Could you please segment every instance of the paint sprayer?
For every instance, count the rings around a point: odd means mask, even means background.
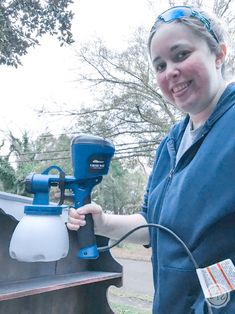
[[[20,261],[30,262],[47,261],[54,261],[67,256],[69,248],[69,241],[67,229],[61,215],[64,208],[69,206],[63,205],[65,197],[65,191],[68,190],[71,194],[73,204],[72,207],[78,208],[91,202],[91,193],[93,188],[102,181],[103,176],[108,173],[110,162],[115,150],[114,146],[110,141],[97,136],[82,134],[73,139],[71,145],[71,155],[73,172],[73,176],[67,176],[61,168],[57,166],[51,166],[40,174],[33,173],[27,176],[25,183],[27,192],[34,195],[32,205],[28,205],[24,207],[24,216],[18,224],[13,234],[10,244],[9,252],[11,257]],[[86,217],[86,225],[78,230],[79,242],[83,244],[78,253],[79,258],[88,258],[93,259],[99,256],[96,244],[92,215],[88,214]],[[50,201],[50,189],[55,186],[60,189],[60,199],[59,204],[52,204]],[[58,174],[51,174],[51,171],[58,172]]]

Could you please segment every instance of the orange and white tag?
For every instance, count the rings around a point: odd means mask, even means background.
[[[199,268],[196,270],[205,298],[209,299],[223,295],[230,292],[235,289],[235,267],[233,263],[229,258],[225,260],[217,263],[207,267],[203,268]]]

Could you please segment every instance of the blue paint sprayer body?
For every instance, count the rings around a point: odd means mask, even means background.
[[[40,174],[33,173],[26,177],[26,188],[27,192],[34,194],[33,204],[29,206],[25,206],[25,215],[60,215],[62,212],[64,199],[66,190],[70,190],[73,203],[72,207],[78,208],[90,202],[92,189],[102,181],[103,176],[108,173],[110,163],[115,151],[113,144],[107,140],[97,136],[83,134],[73,138],[71,145],[71,153],[72,165],[74,176],[66,176],[63,170],[57,166],[51,166]],[[86,225],[78,231],[79,242],[84,246],[79,250],[78,255],[81,258],[93,259],[99,256],[96,244],[92,215],[88,214],[86,217]],[[49,194],[51,186],[58,186],[61,193],[59,205],[50,205]],[[60,173],[58,175],[50,174],[51,170],[56,170]]]

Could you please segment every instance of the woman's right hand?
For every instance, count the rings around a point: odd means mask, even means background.
[[[100,205],[94,203],[90,203],[83,206],[77,209],[73,208],[70,208],[68,215],[68,220],[67,225],[68,229],[73,230],[77,230],[81,227],[85,226],[86,222],[85,219],[85,215],[88,214],[92,214],[92,216],[94,223],[94,229],[95,233],[104,223],[104,220],[105,214],[104,214]]]
[[[132,229],[147,223],[146,219],[140,214],[122,215],[108,214],[103,212],[102,207],[95,203],[91,203],[83,206],[77,209],[71,208],[69,212],[67,225],[68,229],[73,230],[77,230],[81,227],[85,226],[85,215],[91,214],[94,222],[94,233],[115,240],[119,239]],[[129,241],[133,243],[143,244],[145,245],[149,244],[149,232],[147,227],[136,232],[129,236]]]

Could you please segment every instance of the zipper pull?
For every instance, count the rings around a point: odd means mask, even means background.
[[[168,175],[169,178],[171,179],[173,175],[174,171],[174,169],[171,169]]]

